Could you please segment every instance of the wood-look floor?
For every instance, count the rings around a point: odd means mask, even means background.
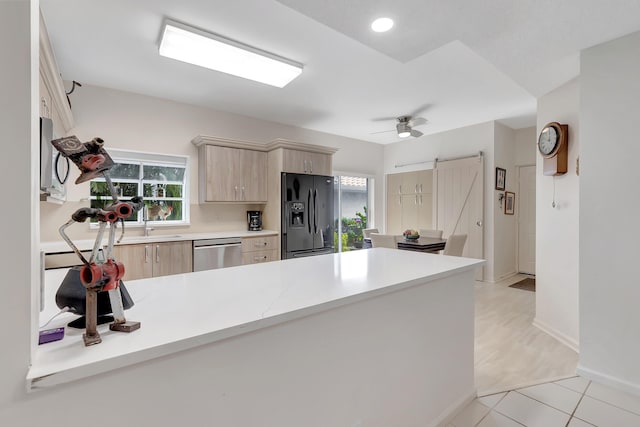
[[[532,325],[535,314],[535,292],[516,289],[507,287],[528,276],[518,275],[498,283],[475,282],[475,378],[477,391],[480,396],[559,379],[574,376],[579,354]]]

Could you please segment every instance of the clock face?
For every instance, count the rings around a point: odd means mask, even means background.
[[[544,155],[548,155],[553,152],[556,148],[559,142],[559,136],[557,130],[553,126],[548,126],[543,129],[539,137],[538,144],[539,151]]]

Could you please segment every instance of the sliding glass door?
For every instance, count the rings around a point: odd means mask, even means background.
[[[369,216],[369,189],[371,180],[367,178],[342,175],[344,176],[336,176],[335,182],[334,201],[335,222],[334,243],[337,252],[347,251],[361,249],[363,242],[363,229],[368,228]]]

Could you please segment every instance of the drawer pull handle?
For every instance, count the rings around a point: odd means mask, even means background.
[[[265,255],[266,256],[257,257],[259,256],[254,257],[254,261],[256,261],[267,260],[267,256]]]

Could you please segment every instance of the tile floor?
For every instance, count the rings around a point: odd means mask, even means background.
[[[568,427],[640,427],[640,396],[631,395],[623,392],[576,376],[566,379],[479,397],[472,402],[453,419],[446,427]]]
[[[490,394],[573,376],[578,362],[578,354],[536,327],[532,325],[535,314],[535,292],[512,288],[508,286],[528,276],[517,275],[496,283],[490,283],[477,281],[475,285],[475,383],[479,395]]]

